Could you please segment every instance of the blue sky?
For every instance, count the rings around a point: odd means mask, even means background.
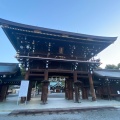
[[[110,46],[100,53],[97,57],[101,59],[102,65],[100,66],[104,67],[107,64],[118,64],[120,61],[120,0],[0,0],[0,18],[1,18],[21,23],[32,25],[49,28],[57,29],[67,31],[76,32],[80,33],[87,34],[102,36],[109,36],[114,37],[118,36],[118,38],[116,42]],[[14,57],[16,54],[16,52],[6,36],[3,32],[1,28],[0,30],[0,62],[17,62],[17,61]]]

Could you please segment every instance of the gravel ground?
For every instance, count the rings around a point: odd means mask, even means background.
[[[33,115],[26,115],[26,116],[24,115],[14,116],[0,115],[0,120],[120,120],[120,109],[116,109],[114,110],[94,110],[83,112],[77,113],[79,112],[71,113],[57,114],[53,114],[49,115],[47,114],[39,115],[41,114]]]

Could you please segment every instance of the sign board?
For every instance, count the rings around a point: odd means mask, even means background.
[[[17,106],[19,102],[19,98],[22,97],[26,97],[25,105],[27,101],[28,88],[29,86],[29,81],[27,80],[22,80],[21,83],[18,97],[17,104]]]
[[[29,82],[28,80],[22,80],[21,83],[19,94],[19,97],[27,97],[28,90]]]

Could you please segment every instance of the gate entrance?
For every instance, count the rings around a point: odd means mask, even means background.
[[[4,31],[17,52],[16,57],[19,62],[24,68],[26,70],[25,77],[26,80],[29,80],[29,86],[27,100],[29,101],[31,97],[32,83],[33,82],[38,81],[42,86],[42,93],[41,98],[42,102],[46,102],[47,100],[48,89],[49,83],[49,77],[54,76],[68,76],[68,77],[65,81],[65,95],[66,99],[73,99],[73,91],[74,90],[76,99],[75,97],[76,102],[78,102],[79,91],[78,87],[80,83],[81,86],[83,99],[87,99],[87,91],[89,87],[90,89],[93,101],[97,100],[96,99],[96,95],[94,90],[94,86],[92,78],[92,74],[95,68],[96,69],[100,64],[100,60],[98,59],[95,60],[94,57],[96,55],[111,44],[116,40],[116,37],[105,37],[89,35],[82,34],[63,31],[58,30],[54,30],[46,28],[31,26],[0,19],[0,25]],[[57,89],[57,92],[59,92],[59,89]],[[74,89],[73,89],[73,85],[74,85]]]

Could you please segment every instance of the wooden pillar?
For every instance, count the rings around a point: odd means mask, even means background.
[[[30,101],[31,100],[31,96],[32,86],[32,82],[30,81],[29,80],[29,84],[27,97],[27,101]]]
[[[71,80],[69,80],[69,100],[73,100],[73,81]]]
[[[88,99],[87,88],[83,87],[82,90],[82,99]]]
[[[6,99],[6,98],[8,87],[7,85],[1,85],[0,98],[0,102],[1,102]]]
[[[86,87],[85,90],[85,99],[88,99],[88,92]]]
[[[25,80],[28,80],[29,78],[29,71],[30,70],[26,71],[25,78]]]
[[[66,86],[67,82],[66,84],[66,79],[65,81],[65,99],[67,99],[67,97]]]
[[[77,72],[75,70],[73,74],[74,82],[78,81],[77,80]]]
[[[44,80],[48,80],[48,70],[45,70],[44,75]]]
[[[45,104],[47,102],[48,90],[48,83],[50,82],[44,82],[47,81],[48,79],[48,70],[45,70],[44,73],[44,81],[42,84],[42,88],[41,101]]]
[[[85,99],[85,88],[83,86],[82,91],[82,99]]]
[[[75,94],[75,102],[79,102],[79,90],[78,86],[74,86]]]
[[[93,81],[92,78],[92,74],[89,74],[89,79],[90,89],[92,97],[92,101],[96,101],[96,95],[94,89]]]
[[[99,99],[100,98],[102,98],[102,92],[100,91],[102,91],[101,87],[98,87],[97,90]]]
[[[45,105],[47,101],[48,89],[48,82],[43,81],[42,84],[42,89],[41,100]]]
[[[108,99],[111,100],[111,90],[109,84],[109,82],[107,86],[108,88]]]
[[[69,100],[72,100],[73,98],[73,81],[68,79],[65,81],[65,98]]]
[[[65,83],[65,98],[68,99],[68,80],[66,78]]]
[[[75,97],[75,102],[79,102],[80,95],[79,92],[79,87],[78,86],[74,84]],[[77,82],[77,72],[75,70],[73,74],[74,82]]]

